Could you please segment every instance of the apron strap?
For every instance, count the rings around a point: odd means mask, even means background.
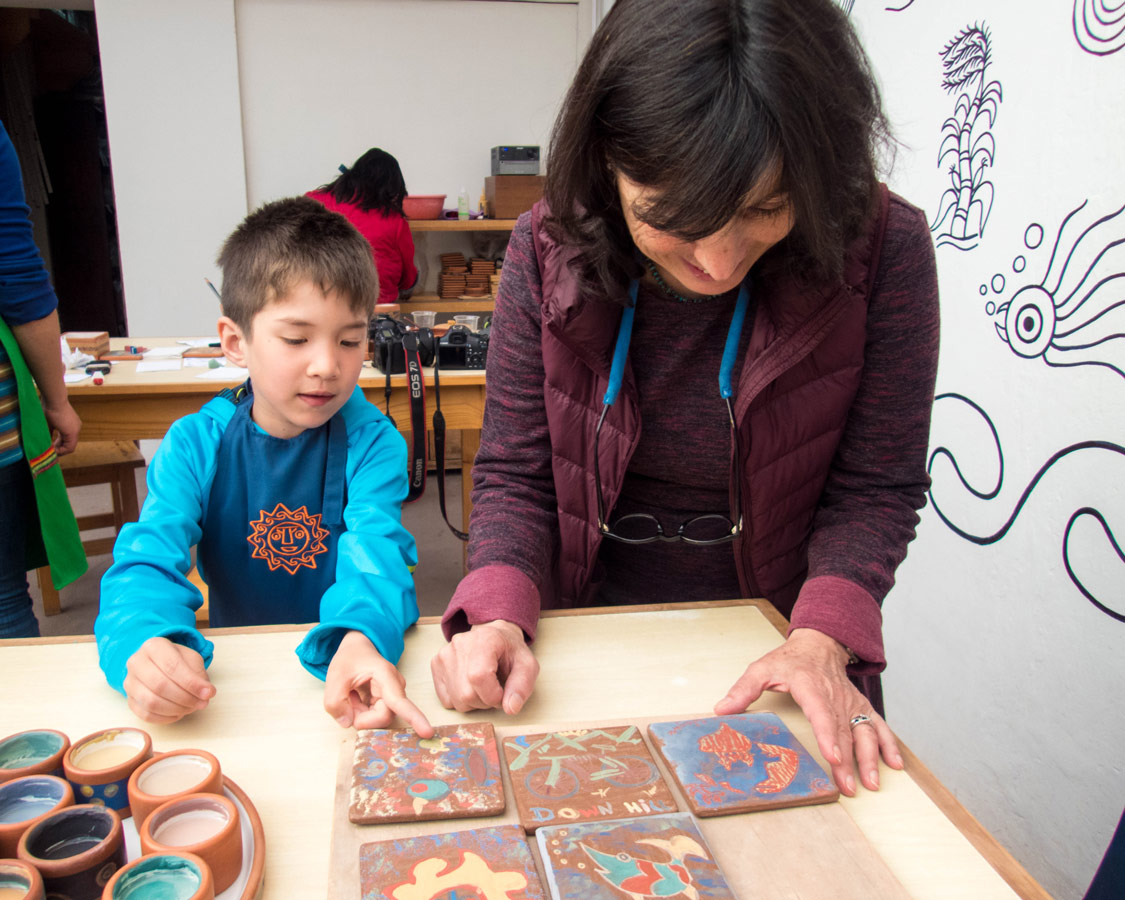
[[[337,412],[329,422],[328,445],[322,513],[322,523],[327,526],[343,524],[343,513],[346,501],[346,476],[347,441],[346,428],[342,413]]]

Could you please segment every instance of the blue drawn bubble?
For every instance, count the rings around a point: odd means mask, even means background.
[[[1003,275],[998,273],[992,278],[991,285],[993,291],[998,294],[1003,292],[1005,285],[1005,280]]]
[[[985,284],[981,284],[979,290],[981,295],[983,296],[987,295],[988,290],[988,286]]]
[[[1025,231],[1024,240],[1025,245],[1030,249],[1035,249],[1039,247],[1044,237],[1044,230],[1041,225],[1032,222]]]
[[[1020,255],[1013,260],[1013,271],[1017,273],[1023,272],[1026,267],[1026,259],[1024,256]]]
[[[995,314],[997,308],[995,302],[989,301],[985,308],[987,315],[991,316]]]

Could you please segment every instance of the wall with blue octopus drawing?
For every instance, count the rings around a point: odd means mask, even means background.
[[[937,250],[942,306],[942,346],[929,461],[932,486],[918,534],[884,608],[889,667],[885,680],[889,721],[960,799],[1055,897],[1081,897],[1114,831],[1125,799],[1123,687],[1125,677],[1125,138],[1125,6],[1118,0],[840,0],[860,32],[876,72],[900,147],[889,177],[891,187],[927,212]]]

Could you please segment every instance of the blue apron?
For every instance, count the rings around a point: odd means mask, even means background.
[[[248,381],[244,388],[228,394],[237,407],[220,440],[215,476],[196,557],[209,589],[210,625],[215,627],[318,622],[321,596],[335,581],[337,544],[344,527],[346,444],[346,426],[339,411],[329,422],[289,439],[274,438],[255,426],[250,416],[254,397]]]

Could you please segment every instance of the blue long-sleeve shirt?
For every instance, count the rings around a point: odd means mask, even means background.
[[[0,318],[11,327],[42,319],[57,308],[57,299],[41,257],[34,241],[18,158],[8,134],[0,121]],[[20,421],[16,382],[6,350],[0,344],[0,467],[13,464],[24,457],[19,435]]]
[[[147,639],[160,636],[196,650],[210,666],[214,645],[196,629],[194,614],[203,601],[198,589],[187,580],[193,546],[198,543],[207,514],[221,436],[235,409],[230,401],[219,397],[173,424],[149,467],[147,495],[138,522],[124,525],[115,544],[114,562],[102,579],[100,612],[94,624],[100,663],[110,685],[121,692],[128,660]],[[401,504],[407,493],[406,443],[388,419],[365,399],[358,386],[341,411],[347,430],[345,532],[339,537],[335,581],[320,599],[320,620],[295,651],[304,667],[322,680],[345,632],[361,631],[384,657],[395,664],[403,651],[403,632],[418,619],[418,608],[411,570],[417,562],[414,539],[401,523]]]

